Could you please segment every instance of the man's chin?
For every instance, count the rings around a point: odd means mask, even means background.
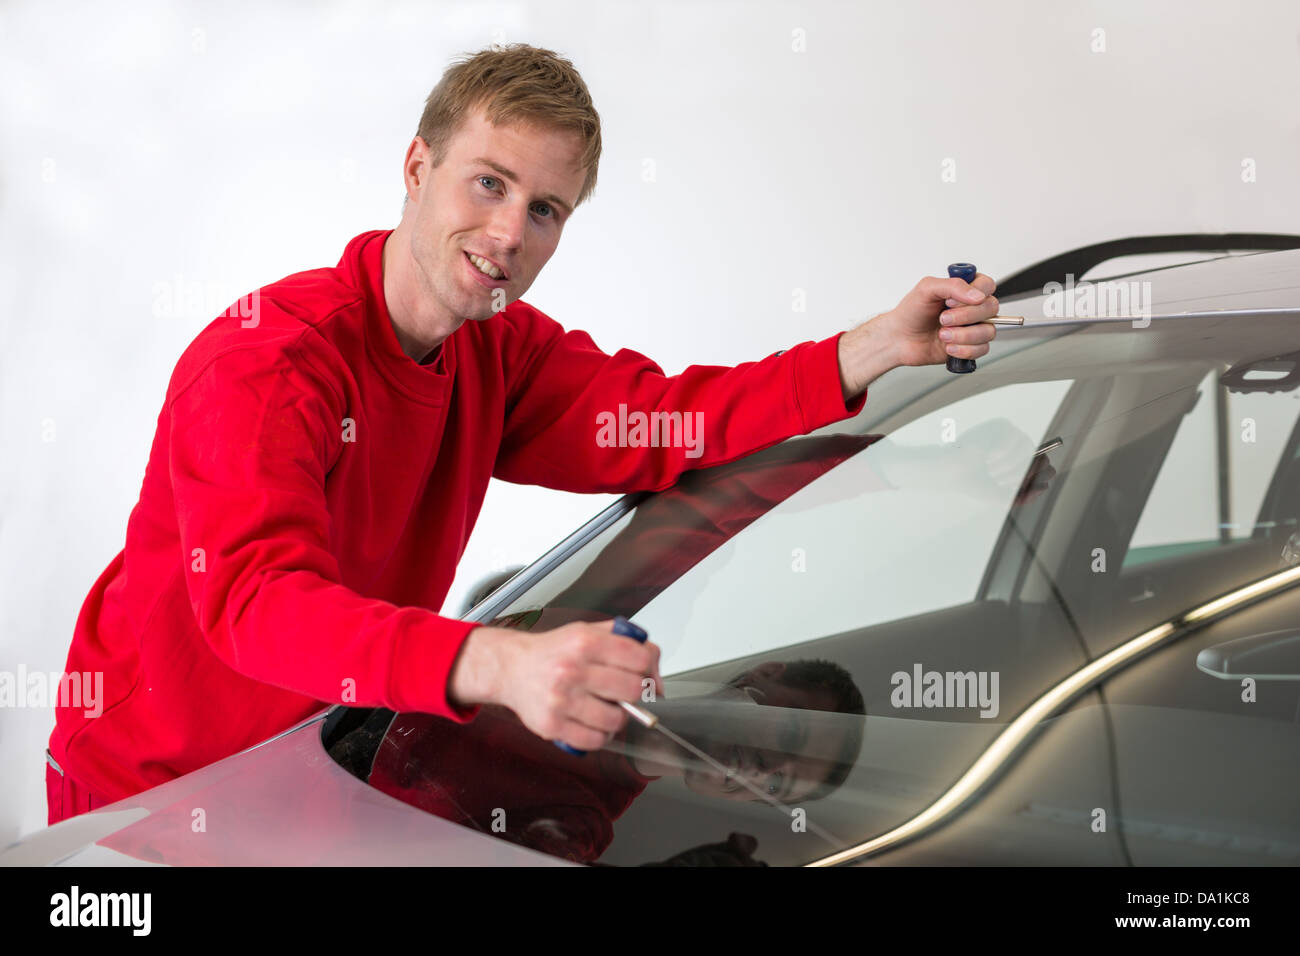
[[[473,316],[473,320],[479,322],[487,321],[495,317],[500,313],[496,310],[489,310],[487,313],[478,314]]]

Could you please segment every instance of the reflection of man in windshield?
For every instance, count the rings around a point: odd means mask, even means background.
[[[862,737],[861,719],[848,720],[828,733],[803,719],[812,711],[863,715],[863,698],[843,669],[826,661],[767,662],[750,668],[713,692],[681,701],[681,730],[731,771],[721,775],[683,752],[673,753],[671,741],[632,723],[607,748],[580,758],[562,752],[535,735],[504,708],[485,708],[469,725],[426,714],[398,714],[386,730],[367,779],[377,789],[434,814],[529,847],[579,862],[595,862],[613,840],[613,825],[649,783],[662,776],[680,776],[692,791],[725,799],[755,799],[736,779],[742,775],[783,802],[815,800],[835,790],[844,781],[856,758]],[[789,711],[789,719],[768,720],[778,709]],[[703,726],[693,727],[693,719],[704,717]],[[338,750],[352,747],[345,737]],[[659,701],[666,711],[673,701]]]
[[[671,721],[674,730],[696,743],[725,768],[725,773],[688,755],[668,738],[631,721],[625,735],[633,751],[632,762],[638,771],[651,776],[681,775],[686,786],[696,793],[729,799],[754,800],[759,798],[741,780],[785,805],[819,799],[834,791],[846,778],[856,760],[862,739],[862,721],[849,721],[829,732],[800,718],[804,710],[865,715],[863,697],[844,669],[829,661],[801,660],[790,662],[770,661],[758,665],[733,678],[726,687],[739,691],[758,705],[790,709],[789,720],[751,723],[742,734],[730,734],[711,718],[698,738],[684,719]],[[817,733],[823,737],[814,748],[810,738]]]

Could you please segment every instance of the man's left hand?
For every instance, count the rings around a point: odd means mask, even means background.
[[[840,339],[838,354],[842,387],[846,401],[852,400],[875,379],[891,368],[944,363],[950,357],[975,359],[987,354],[997,328],[982,321],[997,316],[999,304],[993,293],[997,285],[990,276],[981,273],[969,284],[958,278],[924,277],[902,300],[898,306],[843,334]]]

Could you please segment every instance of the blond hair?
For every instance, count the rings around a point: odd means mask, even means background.
[[[583,145],[580,164],[588,173],[576,201],[575,210],[594,191],[601,148],[600,121],[585,83],[571,62],[546,49],[515,43],[464,55],[449,67],[427,98],[416,133],[428,144],[435,168],[444,161],[452,139],[468,115],[477,107],[484,107],[486,119],[494,125],[517,123],[577,133]]]

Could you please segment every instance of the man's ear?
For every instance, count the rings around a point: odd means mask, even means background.
[[[431,157],[429,153],[429,147],[422,137],[416,135],[408,146],[408,149],[403,162],[403,174],[404,186],[407,177],[414,177],[422,180],[417,188],[422,188],[426,185],[429,174]]]
[[[779,680],[786,669],[786,663],[782,661],[767,661],[752,668],[752,672],[771,680]]]

